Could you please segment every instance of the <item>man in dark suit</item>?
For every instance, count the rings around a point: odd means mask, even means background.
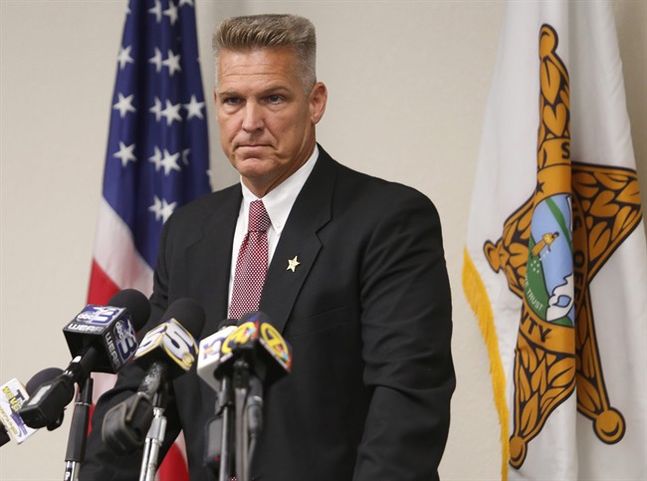
[[[269,15],[229,19],[222,24],[215,38],[219,74],[215,96],[222,148],[241,176],[241,183],[198,200],[177,211],[165,225],[155,277],[151,326],[175,299],[189,296],[203,305],[208,317],[202,336],[210,335],[240,301],[263,311],[293,347],[293,372],[265,388],[264,429],[251,475],[263,481],[364,481],[435,480],[449,425],[449,402],[455,383],[450,351],[451,304],[438,215],[432,203],[416,190],[352,171],[333,160],[315,141],[315,127],[325,111],[327,91],[314,75],[315,38],[313,25],[302,17]],[[214,393],[192,372],[174,381],[165,446],[169,446],[180,430],[184,430],[192,481],[216,479],[202,464],[205,421],[213,415]],[[135,480],[142,453],[118,458],[102,445],[97,434],[105,411],[135,391],[144,373],[133,365],[121,372],[117,386],[99,401],[81,480]],[[253,299],[254,288],[238,289],[239,264],[248,245],[251,204],[260,200],[269,226],[263,240],[267,265],[259,298]]]

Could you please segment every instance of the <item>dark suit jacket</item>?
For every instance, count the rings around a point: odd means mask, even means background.
[[[264,481],[431,481],[435,479],[448,432],[450,399],[455,383],[450,351],[451,304],[438,215],[432,203],[424,195],[408,187],[364,175],[338,164],[320,148],[320,157],[292,209],[268,271],[260,307],[293,347],[293,372],[269,386],[265,392],[264,429],[252,474]],[[203,337],[211,334],[226,316],[233,235],[242,198],[239,184],[197,200],[179,210],[167,221],[161,242],[152,298],[154,323],[173,300],[189,296],[204,306],[207,316]],[[167,447],[182,428],[187,441],[191,481],[215,480],[202,466],[205,421],[213,414],[215,395],[192,371],[173,382],[174,397],[168,409]],[[137,386],[143,373],[134,366],[122,371],[116,388],[99,402],[87,459],[80,476],[82,480],[136,479],[141,453],[115,459],[100,443],[97,434],[105,410],[130,394]],[[295,272],[287,270],[288,260],[297,256],[300,263]]]

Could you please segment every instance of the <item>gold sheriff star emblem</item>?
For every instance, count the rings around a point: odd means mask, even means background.
[[[301,264],[300,263],[298,260],[298,256],[296,256],[292,259],[289,259],[288,262],[288,266],[286,270],[290,271],[295,272],[297,267]]]
[[[641,217],[637,175],[635,170],[574,162],[570,157],[570,93],[568,72],[557,52],[557,33],[550,25],[543,25],[540,32],[540,118],[537,157],[537,184],[534,194],[505,221],[501,237],[494,242],[484,242],[484,252],[492,270],[505,273],[509,289],[523,300],[513,369],[514,389],[514,425],[510,440],[510,465],[520,469],[525,459],[530,441],[538,435],[552,412],[576,390],[578,411],[593,421],[594,432],[601,441],[608,444],[618,443],[625,434],[625,421],[620,411],[611,406],[605,383],[595,330],[594,315],[589,287],[593,279],[618,247],[640,223]],[[558,238],[549,231],[535,243],[531,237],[533,215],[538,205],[560,195],[568,195],[572,204],[572,239],[574,323],[558,323],[538,314],[529,284],[541,267],[542,258]]]

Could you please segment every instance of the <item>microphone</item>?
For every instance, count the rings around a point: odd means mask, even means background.
[[[238,321],[234,319],[227,319],[220,324],[218,330],[213,334],[201,340],[199,346],[199,355],[197,363],[197,375],[217,393],[217,397],[214,417],[210,418],[205,426],[205,449],[203,455],[203,465],[211,469],[214,473],[219,471],[222,463],[222,472],[229,473],[229,457],[228,434],[232,420],[233,395],[231,389],[231,377],[215,376],[215,369],[219,364],[222,343],[230,334],[236,330]],[[228,478],[224,474],[221,479]]]
[[[51,425],[60,417],[65,407],[74,398],[74,383],[81,384],[92,371],[115,373],[133,356],[137,347],[135,332],[145,324],[150,313],[150,306],[147,298],[141,293],[133,289],[127,289],[121,291],[111,298],[107,306],[88,305],[70,322],[63,329],[73,359],[64,372],[53,380],[40,385],[35,393],[21,408],[20,415],[28,426],[35,428]]]
[[[237,320],[233,319],[227,319],[221,323],[218,330],[213,334],[201,340],[199,344],[199,353],[197,363],[197,375],[214,390],[218,391],[220,388],[219,378],[216,377],[216,369],[220,363],[222,343],[237,329]]]
[[[280,376],[291,371],[292,359],[292,351],[291,347],[272,324],[267,314],[256,310],[242,317],[236,330],[229,334],[221,344],[220,356],[213,372],[216,377],[230,376],[234,394],[235,452],[236,478],[245,481],[249,480],[250,466],[262,427],[263,384],[272,370]]]
[[[292,363],[292,348],[272,324],[268,315],[259,311],[249,313],[242,317],[236,330],[232,333],[222,342],[220,356],[217,364],[214,368],[214,375],[219,376],[232,369],[237,359],[244,359],[256,375],[263,381],[267,378],[268,371],[272,371],[280,375],[291,372]]]
[[[240,326],[248,326],[244,331],[252,333],[248,341],[243,334],[240,339],[233,335],[232,343],[223,347],[231,349],[232,353],[238,350],[250,365],[249,384],[246,406],[246,425],[249,437],[248,463],[253,458],[257,441],[261,434],[263,423],[263,383],[267,378],[268,372],[271,368],[280,375],[291,372],[292,363],[292,348],[271,323],[269,317],[264,312],[252,312],[241,318]],[[249,327],[250,322],[254,326],[253,330]],[[249,467],[245,473],[249,474]]]
[[[55,368],[48,368],[40,371],[31,378],[24,387],[17,379],[13,378],[8,381],[0,387],[0,447],[10,441],[9,433],[19,445],[37,431],[25,424],[18,412],[27,399],[32,395],[39,385],[54,378],[62,373],[62,370]],[[58,427],[59,423],[54,427]]]
[[[163,322],[151,330],[145,335],[133,357],[135,363],[147,371],[136,393],[109,410],[104,417],[102,428],[102,439],[115,453],[124,454],[138,448],[143,444],[154,417],[154,408],[163,403],[168,382],[189,371],[198,356],[198,347],[194,339],[200,334],[205,321],[205,313],[201,306],[191,299],[185,298],[174,301],[162,317]]]

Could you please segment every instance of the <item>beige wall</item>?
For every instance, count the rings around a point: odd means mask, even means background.
[[[319,40],[318,76],[329,85],[330,104],[318,132],[319,140],[334,157],[354,168],[414,186],[432,197],[441,214],[455,309],[454,355],[459,383],[453,401],[453,419],[447,451],[440,470],[446,480],[495,480],[499,471],[498,425],[491,396],[487,357],[475,321],[462,296],[460,275],[464,234],[484,106],[504,7],[500,1],[426,1],[234,2],[197,0],[199,33],[206,92],[211,91],[213,70],[209,60],[210,34],[218,20],[233,13],[290,12],[306,15],[317,25]],[[69,359],[60,329],[84,304],[99,199],[117,51],[123,24],[124,1],[0,1],[1,56],[0,61],[0,383],[14,376],[25,381],[44,366],[64,366]],[[615,7],[636,153],[644,193],[647,189],[647,31],[647,2],[617,1]],[[68,424],[53,433],[41,432],[22,446],[4,446],[0,452],[0,480],[61,480]],[[210,123],[212,160],[218,188],[238,179],[218,149],[214,122]]]

